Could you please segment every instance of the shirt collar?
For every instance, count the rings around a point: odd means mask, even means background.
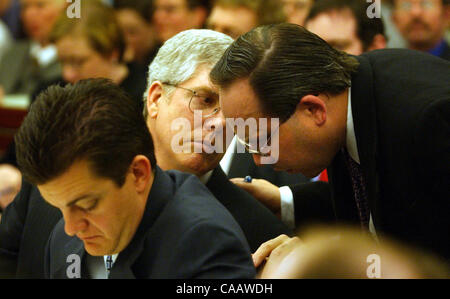
[[[358,152],[357,142],[354,127],[352,108],[351,101],[351,86],[348,91],[348,102],[347,117],[346,138],[346,148],[351,158],[359,164],[360,164],[360,160]]]
[[[204,184],[207,184],[212,175],[213,171],[212,169],[211,171],[207,172],[207,173],[200,177],[199,176],[200,181]]]
[[[53,45],[48,45],[44,47],[42,47],[37,43],[33,43],[30,50],[31,55],[37,60],[39,65],[42,67],[44,67],[48,65],[57,59],[57,50],[55,46]]]

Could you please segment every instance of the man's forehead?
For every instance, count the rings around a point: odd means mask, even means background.
[[[212,68],[211,66],[201,65],[200,65],[191,77],[191,78],[182,83],[181,84],[187,87],[188,86],[193,89],[197,91],[203,91],[211,93],[216,93],[217,95],[219,91],[218,87],[213,84],[210,79],[209,75]]]
[[[245,79],[239,79],[235,81],[228,86],[219,88],[219,91],[221,106],[226,117],[231,117],[247,119],[248,118],[264,118],[263,110],[259,100],[257,96],[253,90],[248,79],[244,78]]]

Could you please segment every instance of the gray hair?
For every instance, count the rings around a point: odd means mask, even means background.
[[[144,116],[147,117],[147,110],[146,105],[148,93],[151,86],[155,81],[176,85],[180,84],[190,79],[195,73],[199,66],[204,65],[213,67],[219,60],[225,51],[233,42],[232,38],[224,34],[215,31],[203,29],[184,30],[165,42],[163,46],[159,49],[158,53],[149,67],[148,76],[148,83],[146,92],[144,95]],[[169,97],[174,88],[169,86],[165,86],[164,90]]]

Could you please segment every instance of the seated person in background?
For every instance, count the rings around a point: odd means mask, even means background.
[[[235,39],[245,33],[258,26],[263,25],[284,22],[286,19],[283,10],[282,4],[277,0],[268,0],[264,1],[260,0],[256,1],[252,0],[215,0],[213,3],[212,9],[207,21],[207,27],[212,30],[224,33]]]
[[[281,236],[262,245],[253,256],[254,261],[256,266],[260,266],[259,278],[277,279],[281,278],[288,279],[365,279],[370,278],[393,279],[416,279],[431,278],[437,279],[450,278],[450,266],[444,261],[429,253],[413,249],[395,241],[384,237],[381,245],[368,235],[362,233],[359,228],[350,226],[342,227],[334,227],[320,226],[304,229],[299,235],[301,241],[298,237],[292,238]]]
[[[226,35],[209,30],[189,30],[178,34],[166,42],[161,48],[149,69],[148,89],[147,94],[145,116],[155,144],[155,154],[159,165],[164,171],[173,169],[194,174],[200,178],[219,201],[229,210],[243,230],[252,251],[257,249],[260,244],[281,234],[291,234],[290,230],[265,207],[246,192],[233,185],[227,178],[219,164],[226,150],[226,139],[222,143],[222,148],[217,151],[212,149],[207,143],[218,143],[215,139],[216,132],[225,131],[225,121],[219,106],[218,90],[209,82],[209,72],[233,40]],[[184,122],[183,131],[174,128],[181,118]],[[178,145],[181,140],[183,151],[177,151],[173,144]],[[202,113],[196,119],[195,111]]]
[[[57,59],[57,51],[50,41],[50,33],[55,22],[66,6],[66,0],[23,0],[21,3],[21,17],[28,39],[14,43],[10,49],[5,53],[3,58],[0,63],[0,84],[6,95],[11,94],[25,94],[29,96],[42,81],[51,80],[60,76],[61,71]]]
[[[319,36],[332,46],[337,49],[353,55],[358,55],[368,51],[385,48],[386,46],[386,38],[384,32],[384,26],[381,18],[367,18],[367,9],[370,4],[359,0],[322,0],[316,2],[312,7],[305,21],[305,28]]]
[[[23,31],[23,25],[20,20],[21,4],[21,0],[2,0],[0,3],[0,21],[4,22],[8,28],[14,40],[17,40],[23,38],[25,34]]]
[[[158,38],[158,40],[162,43],[166,41],[173,36],[182,31],[190,29],[200,29],[204,27],[207,18],[210,12],[210,0],[154,0],[154,9],[153,20]]]
[[[128,62],[132,62],[147,69],[155,56],[160,45],[157,41],[156,34],[152,20],[153,16],[153,0],[114,0],[114,7],[119,24],[125,37],[126,47],[124,55],[124,61]]]
[[[21,19],[28,39],[18,41],[12,44],[0,60],[0,102],[3,96],[11,94],[23,94],[28,97],[30,97],[39,84],[48,80],[53,81],[61,75],[61,69],[57,59],[57,52],[55,47],[50,41],[50,33],[55,22],[66,6],[66,1],[62,0],[23,0],[21,3]],[[14,148],[14,143],[9,146],[6,155],[0,158],[0,192],[1,200],[5,206],[10,202],[20,188],[21,180],[20,174],[16,167]],[[4,4],[16,5],[12,2]]]
[[[308,14],[311,7],[316,0],[281,0],[283,4],[285,13],[287,17],[287,22],[304,26],[304,22]]]
[[[450,0],[394,0],[394,7],[392,17],[393,21],[411,49],[427,52],[431,54],[450,61],[450,47],[444,38],[445,30],[450,12]]]
[[[128,67],[122,60],[125,43],[113,9],[98,1],[87,1],[81,7],[82,18],[69,18],[66,14],[62,14],[55,24],[49,36],[50,41],[55,44],[62,69],[62,76],[50,81],[43,82],[37,87],[33,97],[50,85],[57,83],[74,83],[82,79],[102,77],[111,79],[115,83],[121,86],[138,103],[142,106],[142,96],[146,87],[146,68]],[[0,190],[20,190],[20,177],[15,176],[18,180],[5,179],[15,175],[15,170],[6,164],[17,167],[13,143],[8,150],[4,160],[0,161],[0,184]],[[15,193],[9,196],[15,197]]]
[[[352,55],[358,55],[372,50],[385,48],[386,44],[386,39],[384,35],[384,26],[382,20],[377,18],[368,19],[366,13],[369,4],[356,0],[322,0],[316,2],[312,7],[305,21],[305,28],[310,31],[318,35],[334,48]],[[290,187],[284,187],[279,188],[272,182],[265,180],[253,180],[251,184],[245,182],[240,178],[236,178],[231,181],[250,193],[256,198],[262,202],[274,212],[282,214],[282,218],[285,223],[291,223],[295,222],[294,215],[290,214],[295,211],[300,215],[302,210],[305,210],[305,206],[295,207],[291,190],[298,191],[294,183],[289,183]],[[311,215],[319,214],[326,200],[317,200],[314,210]],[[307,202],[311,195],[319,196],[319,193],[311,190],[312,194],[306,194],[302,196],[306,198],[303,202]],[[321,188],[326,199],[327,190],[327,186],[321,183]],[[292,225],[299,227],[302,223],[298,222]],[[329,223],[328,216],[322,220]]]
[[[235,220],[196,177],[178,172],[164,172],[156,164],[152,140],[139,105],[119,87],[107,79],[88,79],[65,87],[53,86],[39,95],[16,136],[17,158],[24,177],[29,182],[35,184],[47,202],[61,211],[63,217],[53,229],[45,255],[46,277],[53,278],[252,278],[255,272],[246,240]],[[75,256],[81,261],[77,270],[67,261]]]
[[[134,69],[129,67],[123,60],[123,56],[126,46],[125,41],[114,11],[112,8],[98,1],[90,1],[85,3],[81,7],[81,18],[70,18],[64,15],[57,21],[51,35],[51,39],[57,48],[62,67],[63,75],[62,79],[66,82],[73,83],[86,78],[96,78],[100,77],[110,79],[121,87],[136,101],[142,105],[142,96],[145,90],[146,84],[145,80],[146,74],[146,69]]]

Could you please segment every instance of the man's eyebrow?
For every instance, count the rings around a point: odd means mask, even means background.
[[[196,86],[191,89],[197,92],[203,92],[208,93],[212,95],[217,95],[218,97],[218,92],[213,90],[211,87],[205,86]]]
[[[70,207],[77,203],[77,202],[85,199],[93,198],[97,198],[100,197],[96,194],[88,194],[80,196],[66,204],[66,207]]]

